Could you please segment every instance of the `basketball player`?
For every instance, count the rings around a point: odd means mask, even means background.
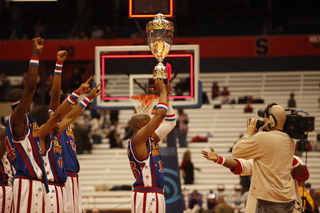
[[[63,129],[60,125],[59,131],[63,131],[58,134],[58,138],[61,144],[62,150],[62,157],[64,160],[64,167],[68,177],[65,186],[66,192],[63,197],[67,199],[64,204],[65,212],[76,213],[82,212],[82,197],[80,183],[78,177],[80,166],[77,157],[76,149],[76,145],[72,129],[70,124]],[[62,94],[60,97],[61,87],[61,78],[63,62],[68,53],[64,52],[58,52],[57,57],[57,61],[56,68],[51,91],[51,99],[49,107],[51,110],[55,111],[61,103],[66,100],[68,96],[67,94]],[[76,100],[79,96],[75,90],[73,93],[74,106],[76,104]],[[89,99],[83,102],[83,106],[88,103]]]
[[[0,166],[0,212],[7,213],[11,212],[12,200],[13,193],[12,190],[12,183],[13,171],[10,163],[7,158],[5,151],[6,151],[5,144],[5,136],[6,128],[1,123],[0,125],[0,159],[1,157]]]
[[[162,213],[166,212],[163,191],[164,181],[164,177],[162,165],[162,160],[157,143],[163,139],[175,126],[176,122],[175,119],[175,115],[172,107],[168,100],[166,88],[162,78],[156,78],[155,83],[156,93],[160,95],[159,100],[154,117],[151,119],[148,114],[136,114],[132,116],[131,123],[133,130],[133,136],[129,142],[128,149],[128,156],[132,172],[136,180],[134,184],[133,183],[134,189],[131,198],[131,213],[146,212],[155,212]],[[163,124],[159,126],[163,120],[165,119]]]
[[[208,160],[214,161],[214,162],[223,166],[230,169],[230,171],[236,175],[246,176],[247,175],[252,175],[253,170],[254,160],[252,159],[247,160],[243,159],[237,159],[225,158],[218,155],[214,149],[210,146],[211,152],[209,152],[202,150],[203,157],[204,157]],[[291,170],[291,174],[293,178],[291,182],[292,186],[291,190],[295,191],[295,200],[297,200],[299,204],[295,204],[296,208],[292,211],[295,213],[299,213],[298,209],[302,207],[302,202],[300,194],[298,185],[297,181],[307,181],[309,177],[309,172],[303,161],[298,157],[294,155],[293,158],[292,166]],[[252,189],[250,188],[249,193],[246,205],[246,212],[255,212],[257,203],[257,199],[251,194]]]
[[[63,165],[64,160],[62,157],[62,150],[60,142],[56,136],[59,134],[59,127],[61,126],[63,130],[80,114],[83,108],[83,104],[79,104],[70,111],[61,122],[57,125],[66,112],[68,112],[72,103],[69,96],[67,100],[61,104],[55,112],[49,111],[49,107],[45,105],[34,108],[29,114],[34,117],[40,127],[41,154],[42,153],[49,182],[49,187],[50,191],[47,195],[45,200],[46,212],[64,212],[64,203],[66,203],[66,193],[63,187],[67,179],[67,175]],[[79,94],[83,94],[89,90],[89,86],[88,82],[92,79],[90,77],[88,81],[81,85],[77,92]],[[100,93],[99,85],[91,91],[87,98],[96,98]]]
[[[38,75],[39,58],[42,52],[44,40],[39,37],[33,39],[33,49],[26,80],[24,87],[24,90],[19,89],[15,89],[9,93],[8,100],[12,108],[12,114],[9,118],[6,125],[6,142],[7,156],[16,171],[14,176],[13,187],[13,212],[17,213],[22,212],[42,212],[43,207],[44,193],[49,192],[47,178],[40,152],[39,128],[35,120],[30,115],[26,114],[29,110],[36,87]]]

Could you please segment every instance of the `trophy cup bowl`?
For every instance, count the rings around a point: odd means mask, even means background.
[[[162,78],[166,86],[168,91],[170,90],[170,84],[169,80],[167,76],[167,71],[166,66],[164,66],[162,62],[169,52],[171,48],[173,40],[174,24],[170,21],[166,20],[164,14],[158,13],[153,20],[147,23],[146,28],[148,45],[152,53],[159,62],[154,68],[153,73],[153,78],[149,79],[148,85],[149,91],[155,92],[155,88],[154,79],[157,78]]]

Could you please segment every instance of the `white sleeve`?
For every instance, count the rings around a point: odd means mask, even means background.
[[[176,124],[176,120],[174,111],[169,101],[168,104],[168,110],[166,114],[166,116],[162,125],[157,128],[155,132],[161,140],[169,133],[170,133],[173,128],[174,128]]]
[[[236,159],[241,163],[242,169],[242,173],[240,174],[241,176],[252,175],[252,169],[254,161],[253,159],[246,160],[244,159]]]

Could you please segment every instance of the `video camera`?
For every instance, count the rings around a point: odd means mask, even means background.
[[[306,132],[310,132],[314,131],[315,127],[315,117],[311,116],[310,115],[306,113],[305,117],[297,113],[300,112],[305,112],[301,110],[295,111],[297,110],[290,109],[286,109],[286,111],[291,111],[291,114],[287,114],[285,124],[283,128],[283,132],[287,133],[291,138],[298,139],[307,139],[307,134],[304,133]]]
[[[307,139],[307,134],[304,133],[307,132],[312,132],[315,128],[315,117],[311,116],[306,112],[302,110],[286,109],[286,111],[290,111],[291,113],[286,115],[286,121],[283,128],[283,132],[287,133],[291,138],[296,139]],[[265,110],[260,109],[257,113],[259,117],[263,117],[266,115],[269,121],[269,125],[272,124],[276,127],[276,121],[275,117],[271,114],[269,114],[269,109],[274,105],[278,105],[274,103],[270,103]],[[256,126],[257,130],[265,124],[264,121],[262,121],[258,120]],[[297,113],[302,112],[306,115],[304,116]]]

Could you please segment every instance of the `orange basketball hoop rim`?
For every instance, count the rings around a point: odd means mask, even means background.
[[[156,100],[160,97],[156,95],[141,94],[143,95],[135,95],[131,96],[131,101],[132,101],[137,112],[138,113],[146,113],[151,114],[152,110],[156,103]]]

